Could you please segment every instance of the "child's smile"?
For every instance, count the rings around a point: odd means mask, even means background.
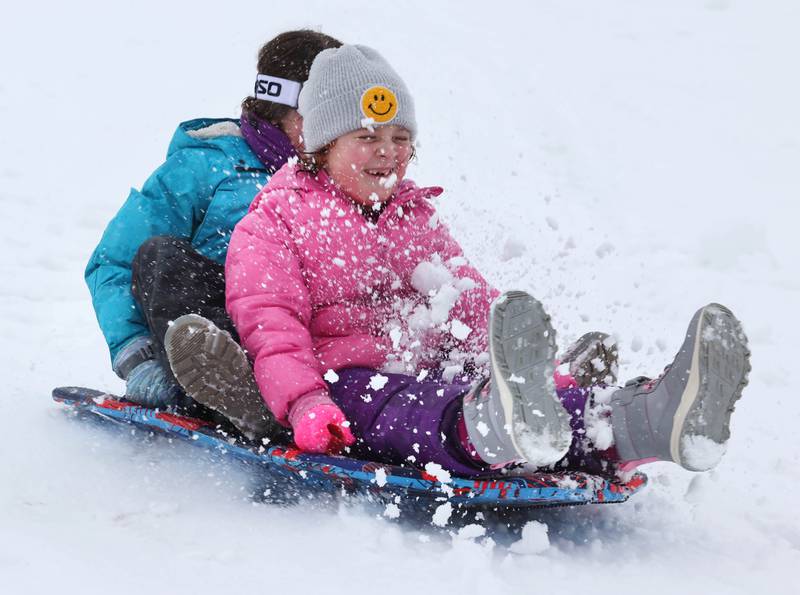
[[[368,175],[375,177],[382,177],[384,178],[389,176],[392,172],[392,168],[373,168],[369,169],[365,169],[364,172]]]

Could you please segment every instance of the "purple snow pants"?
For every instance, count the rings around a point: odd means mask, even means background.
[[[602,473],[608,470],[608,462],[614,458],[607,453],[602,453],[594,449],[586,437],[584,415],[586,406],[591,394],[591,389],[587,388],[572,387],[557,390],[557,396],[570,415],[570,422],[572,433],[572,440],[569,451],[562,460],[556,463],[555,467],[559,468],[582,470],[591,473]]]
[[[371,378],[380,373],[369,368],[351,368],[338,371],[338,382],[328,384],[331,396],[351,423],[353,432],[358,440],[354,454],[363,458],[396,465],[407,464],[422,467],[429,462],[439,463],[446,470],[467,476],[484,475],[489,467],[473,459],[467,454],[458,435],[457,426],[462,408],[462,400],[470,388],[469,384],[434,381],[417,381],[414,377],[398,374],[379,374],[387,379],[381,389],[371,389]],[[584,447],[583,411],[588,393],[585,389],[568,389],[559,392],[559,396],[571,415],[573,439],[569,453],[554,467],[593,470],[600,470],[599,463]]]
[[[462,399],[470,387],[466,384],[450,384],[434,381],[418,381],[413,377],[400,374],[379,374],[388,379],[383,387],[377,390],[370,387],[371,378],[380,373],[375,370],[366,368],[351,368],[338,371],[339,381],[329,384],[330,395],[351,423],[351,429],[358,440],[355,454],[360,457],[396,465],[407,464],[422,467],[429,462],[439,463],[444,469],[463,475],[477,475],[486,468],[466,454],[457,435],[457,424],[462,405]]]

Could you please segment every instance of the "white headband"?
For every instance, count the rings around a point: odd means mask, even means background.
[[[264,100],[287,105],[291,107],[296,108],[298,104],[298,99],[302,84],[298,82],[278,77],[262,74],[258,74],[255,86],[254,94],[256,99]]]

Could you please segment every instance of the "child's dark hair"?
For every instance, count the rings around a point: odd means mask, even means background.
[[[343,44],[336,39],[320,32],[304,29],[281,33],[267,43],[259,50],[257,67],[259,74],[265,74],[300,82],[306,82],[314,59],[322,50],[339,47]],[[242,103],[243,116],[251,120],[255,119],[269,122],[277,126],[292,108],[286,105],[257,99],[253,97],[246,97]]]

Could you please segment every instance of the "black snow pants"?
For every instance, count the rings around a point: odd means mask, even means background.
[[[238,336],[225,309],[225,289],[224,266],[198,253],[188,241],[170,236],[155,236],[145,241],[140,247],[132,263],[132,292],[145,319],[155,345],[157,357],[169,371],[164,345],[164,337],[170,322],[185,314],[198,314],[212,321],[217,327],[228,331],[238,343]]]

